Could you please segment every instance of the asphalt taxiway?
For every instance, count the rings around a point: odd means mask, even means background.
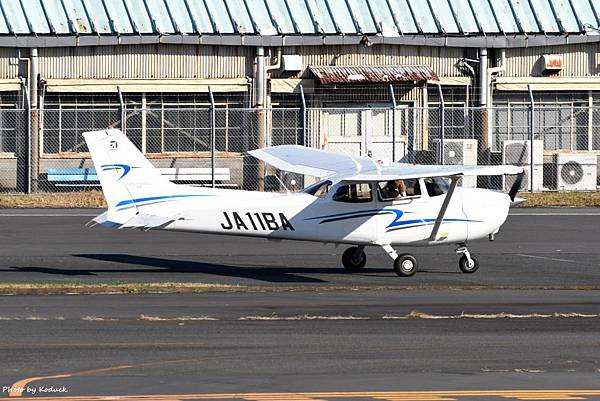
[[[472,291],[414,291],[352,291],[237,294],[167,294],[71,296],[16,296],[1,298],[0,384],[8,386],[67,388],[69,396],[94,395],[114,396],[237,393],[273,393],[282,394],[312,392],[364,392],[502,390],[596,390],[600,379],[600,356],[598,352],[600,333],[600,300],[594,291],[502,290]],[[378,399],[408,399],[404,396]]]
[[[85,224],[99,210],[0,210],[0,282],[71,282],[86,283],[109,282],[196,282],[253,285],[284,285],[397,286],[416,285],[420,286],[551,287],[600,287],[600,248],[598,244],[600,233],[600,209],[518,209],[513,211],[494,242],[480,241],[470,244],[470,250],[479,256],[481,267],[475,275],[463,275],[458,268],[458,258],[451,247],[403,248],[398,251],[415,253],[419,262],[419,272],[411,279],[400,279],[392,272],[392,260],[378,247],[367,248],[368,265],[363,273],[351,275],[342,273],[341,254],[347,247],[305,242],[276,242],[260,239],[164,232],[142,232],[135,230],[109,230],[102,227],[86,228]]]
[[[422,264],[417,276],[401,279],[392,273],[389,258],[378,249],[368,250],[369,266],[364,273],[348,275],[339,268],[342,247],[307,243],[273,242],[248,238],[229,240],[225,237],[158,232],[116,231],[83,227],[96,210],[0,210],[1,237],[0,256],[0,283],[75,282],[79,283],[164,281],[253,285],[254,291],[189,294],[0,296],[0,397],[71,397],[71,401],[89,399],[155,400],[212,399],[269,401],[318,400],[400,400],[404,401],[590,399],[600,400],[600,249],[600,209],[513,210],[495,243],[475,242],[471,249],[480,256],[482,267],[475,275],[460,274],[451,248],[412,249]]]

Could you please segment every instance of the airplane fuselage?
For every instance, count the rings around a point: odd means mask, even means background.
[[[447,195],[430,196],[426,193],[419,196],[385,201],[374,195],[371,200],[355,203],[347,203],[334,200],[335,184],[325,197],[317,197],[307,193],[279,194],[232,190],[181,187],[187,196],[176,196],[155,202],[140,203],[128,207],[136,207],[145,213],[166,213],[179,214],[181,218],[161,228],[168,230],[295,240],[303,240],[364,245],[379,245],[383,244],[424,246],[428,245],[461,243],[486,237],[490,234],[497,232],[507,217],[510,200],[507,195],[483,189],[456,188],[437,230],[436,234],[432,237],[433,228],[438,220],[438,213]],[[195,191],[202,195],[194,198]]]

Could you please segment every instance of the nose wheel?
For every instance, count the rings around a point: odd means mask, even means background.
[[[460,270],[464,273],[470,274],[476,272],[479,266],[478,258],[474,255],[469,252],[466,246],[461,246],[456,249],[456,253],[463,253],[459,261],[459,266]]]

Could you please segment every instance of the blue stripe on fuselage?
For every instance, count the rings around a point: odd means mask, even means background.
[[[171,195],[159,196],[140,198],[125,200],[122,201],[117,204],[116,207],[124,206],[132,204],[136,204],[145,202],[149,201],[164,200],[193,197],[202,197],[213,196],[211,195],[190,194],[186,195]]]

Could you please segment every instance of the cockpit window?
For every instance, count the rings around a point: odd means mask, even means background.
[[[330,190],[332,183],[331,181],[322,181],[310,186],[304,190],[304,192],[317,197],[320,198],[324,198]]]
[[[381,201],[390,201],[402,199],[410,197],[421,196],[421,191],[418,179],[398,179],[400,180],[383,181],[378,183],[379,197]]]
[[[428,194],[431,197],[442,195],[448,192],[449,184],[447,179],[442,177],[433,177],[429,178],[425,178],[424,181]]]
[[[369,202],[372,201],[372,194],[371,185],[366,183],[359,184],[355,184],[345,185],[338,187],[338,188],[333,196],[333,200],[338,202],[359,203]]]

